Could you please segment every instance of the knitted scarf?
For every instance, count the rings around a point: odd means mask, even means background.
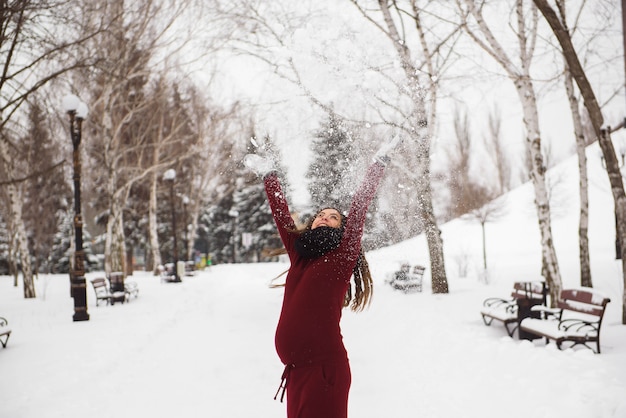
[[[307,230],[301,234],[295,242],[295,248],[299,255],[304,258],[311,259],[321,256],[337,248],[340,244],[343,232],[343,228],[334,228],[325,226],[321,226],[314,229]]]

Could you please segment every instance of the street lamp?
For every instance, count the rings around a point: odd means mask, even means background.
[[[83,247],[81,199],[81,189],[80,185],[81,175],[81,168],[79,148],[82,136],[82,123],[88,113],[87,105],[74,95],[68,95],[63,98],[62,104],[69,117],[70,125],[70,136],[73,147],[73,170],[74,192],[74,217],[75,243],[74,266],[70,268],[71,295],[74,300],[74,310],[73,321],[85,321],[90,319],[87,310],[85,268],[84,264],[85,258]]]
[[[168,169],[163,175],[163,180],[170,183],[170,202],[171,210],[172,226],[173,242],[174,282],[180,282],[181,278],[179,277],[177,269],[178,259],[177,237],[176,230],[176,221],[174,201],[174,184],[176,176],[176,173],[174,169]]]

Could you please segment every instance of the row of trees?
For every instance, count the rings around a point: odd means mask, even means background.
[[[242,51],[271,64],[276,74],[299,88],[310,100],[328,113],[332,112],[356,123],[379,123],[400,129],[408,139],[395,165],[399,173],[411,182],[411,192],[416,199],[416,206],[410,209],[419,221],[428,241],[434,292],[448,292],[442,243],[433,204],[432,146],[439,139],[438,123],[440,102],[451,90],[454,79],[465,75],[453,69],[457,65],[467,72],[467,58],[476,61],[491,59],[491,64],[468,67],[507,77],[517,95],[523,123],[529,174],[534,189],[536,210],[541,239],[543,272],[555,301],[563,284],[553,243],[545,157],[543,153],[538,96],[544,88],[556,89],[561,81],[567,92],[575,131],[568,136],[575,138],[580,160],[581,186],[580,247],[582,285],[591,286],[587,238],[586,164],[584,156],[585,135],[581,121],[587,116],[593,131],[591,140],[600,139],[605,157],[617,207],[624,197],[621,178],[610,141],[602,127],[602,113],[590,85],[584,83],[585,75],[580,56],[585,58],[588,69],[601,44],[597,42],[608,28],[602,22],[616,21],[617,2],[577,2],[573,4],[558,0],[551,5],[544,1],[519,0],[504,2],[461,0],[447,3],[412,0],[401,2],[382,0],[376,2],[350,0],[355,9],[380,37],[368,36],[366,53],[360,53],[351,48],[340,49],[343,40],[339,36],[331,41],[304,51],[296,28],[303,23],[295,18],[293,9],[287,12],[260,5],[252,1],[230,1],[231,10],[252,10],[249,20],[237,14],[229,16],[240,21],[233,43]],[[331,104],[324,90],[306,77],[309,55],[316,55],[342,77],[348,75],[347,67],[358,67],[355,77],[366,81],[360,86],[351,86],[370,107],[366,118],[359,118],[353,110],[354,94],[348,102]],[[458,176],[450,175],[453,188],[462,194],[491,196],[500,190],[490,190],[488,184],[468,183],[468,160],[455,159]],[[618,65],[622,50],[603,51],[603,65]],[[623,90],[623,83],[617,82],[607,94],[610,99]],[[506,160],[500,159],[496,165],[498,176],[506,174]],[[556,36],[550,37],[541,14],[545,16]],[[459,125],[456,136],[466,135],[468,131]],[[343,33],[352,40],[364,34]],[[595,16],[602,17],[590,26],[586,23]],[[459,204],[457,214],[470,210]],[[581,107],[576,91],[582,96],[585,110]],[[549,65],[533,66],[536,61]],[[367,112],[359,107],[358,112]]]
[[[259,2],[254,0],[162,1],[83,0],[79,3],[51,0],[5,2],[1,12],[0,55],[4,64],[0,86],[0,190],[7,204],[0,208],[8,263],[23,270],[25,297],[34,297],[33,275],[43,264],[52,269],[51,254],[72,252],[62,242],[71,220],[69,165],[60,150],[69,148],[54,98],[72,91],[90,105],[91,113],[84,126],[84,198],[93,217],[94,242],[102,242],[106,271],[132,271],[131,256],[141,248],[153,269],[168,257],[169,217],[163,171],[176,169],[176,197],[189,203],[174,205],[185,215],[185,239],[224,262],[262,258],[261,248],[275,246],[260,184],[237,164],[244,153],[261,149],[283,161],[277,150],[281,132],[274,138],[256,136],[257,121],[280,109],[276,101],[252,108],[240,97],[219,98],[214,81],[225,56],[235,53],[250,56],[273,71],[277,85],[290,96],[302,96],[315,106],[318,125],[313,131],[312,151],[325,157],[312,160],[308,173],[312,207],[322,204],[344,205],[358,176],[381,137],[400,132],[405,138],[370,220],[377,237],[365,237],[370,248],[424,232],[427,238],[434,293],[448,292],[442,240],[438,222],[476,210],[515,184],[514,161],[528,161],[528,175],[533,185],[541,240],[543,273],[556,300],[562,284],[551,232],[550,206],[540,121],[540,92],[546,89],[566,91],[575,130],[570,135],[578,150],[581,181],[580,251],[582,285],[592,286],[588,254],[585,143],[599,139],[616,203],[620,240],[626,232],[626,201],[618,166],[600,106],[585,72],[601,62],[608,67],[622,52],[602,50],[618,7],[616,1],[576,2],[534,0],[457,0],[443,4],[426,0],[376,1],[346,0],[328,11],[322,3]],[[483,75],[507,78],[517,95],[526,151],[516,158],[507,153],[498,115],[489,116],[486,151],[493,163],[494,182],[474,175],[470,153],[472,129],[460,105],[451,130],[441,129],[442,107]],[[311,42],[310,34],[329,28],[335,31]],[[623,91],[623,83],[615,83],[607,103]],[[442,141],[449,145],[444,159],[435,151]],[[593,128],[592,138],[585,137],[584,120]],[[186,245],[186,258],[191,258],[194,245]],[[191,72],[203,62],[200,78]],[[189,21],[203,22],[199,32]]]

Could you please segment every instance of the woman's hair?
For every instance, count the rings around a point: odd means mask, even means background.
[[[355,287],[355,293],[352,299],[351,285],[350,283],[345,297],[344,306],[345,307],[350,305],[351,310],[355,312],[360,312],[370,305],[373,293],[373,282],[367,261],[362,248],[361,247],[356,264],[353,270],[353,275]]]
[[[362,246],[359,251],[359,255],[353,271],[354,285],[355,289],[353,297],[352,290],[352,285],[350,282],[344,300],[343,306],[346,307],[350,306],[350,309],[355,312],[360,312],[370,305],[373,293],[373,282],[367,261],[364,254]],[[301,234],[310,229],[316,216],[314,216],[302,227],[290,231],[297,234]],[[283,248],[272,252],[272,255],[286,254],[286,250]],[[344,227],[347,218],[339,211],[341,215],[341,224],[340,229]]]

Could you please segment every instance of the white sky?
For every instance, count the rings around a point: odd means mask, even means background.
[[[299,10],[314,8],[320,15],[311,13],[305,24],[288,39],[282,39],[291,47],[289,52],[275,48],[276,61],[292,55],[300,66],[303,83],[327,104],[332,104],[340,113],[360,117],[367,112],[363,108],[365,101],[372,99],[366,94],[376,91],[376,82],[362,66],[362,62],[397,62],[395,54],[387,40],[356,12],[354,7],[347,2],[325,1],[286,3],[282,5]],[[285,80],[274,77],[263,64],[251,58],[238,57],[222,61],[224,71],[218,77],[219,94],[226,100],[232,97],[245,100],[257,113],[258,131],[270,133],[281,146],[292,183],[301,185],[310,156],[307,143],[311,140],[311,133],[325,118],[322,112],[305,97],[300,90]],[[513,160],[521,161],[524,145],[521,107],[512,83],[505,77],[497,64],[467,40],[456,46],[462,55],[472,56],[472,63],[468,60],[459,61],[450,68],[441,86],[442,97],[439,103],[438,135],[432,149],[435,167],[442,163],[438,155],[445,149],[447,140],[452,135],[451,120],[454,107],[460,103],[469,114],[474,137],[478,142],[482,139],[489,111],[496,108],[501,112],[503,132],[509,144],[509,152]],[[545,54],[546,46],[540,39],[533,72],[543,80],[535,83],[539,101],[540,121],[543,141],[550,144],[555,162],[573,153],[574,143],[571,115],[561,83],[548,82],[553,75],[553,53]],[[617,125],[626,113],[623,91],[615,97],[610,96],[624,84],[623,60],[615,59],[611,65],[594,65],[590,67],[589,76],[601,104],[613,97],[606,107],[605,115],[607,125]],[[598,53],[608,54],[605,50],[614,50],[613,55],[622,55],[621,21],[614,15],[614,27],[610,37],[597,46]],[[301,205],[309,199],[305,187],[295,187],[296,202]],[[585,11],[591,20],[603,18],[592,5]],[[320,58],[319,54],[326,54],[332,58],[329,62]],[[507,30],[506,19],[500,19],[503,28]],[[568,3],[571,11],[574,3]],[[546,25],[542,21],[543,33]]]

